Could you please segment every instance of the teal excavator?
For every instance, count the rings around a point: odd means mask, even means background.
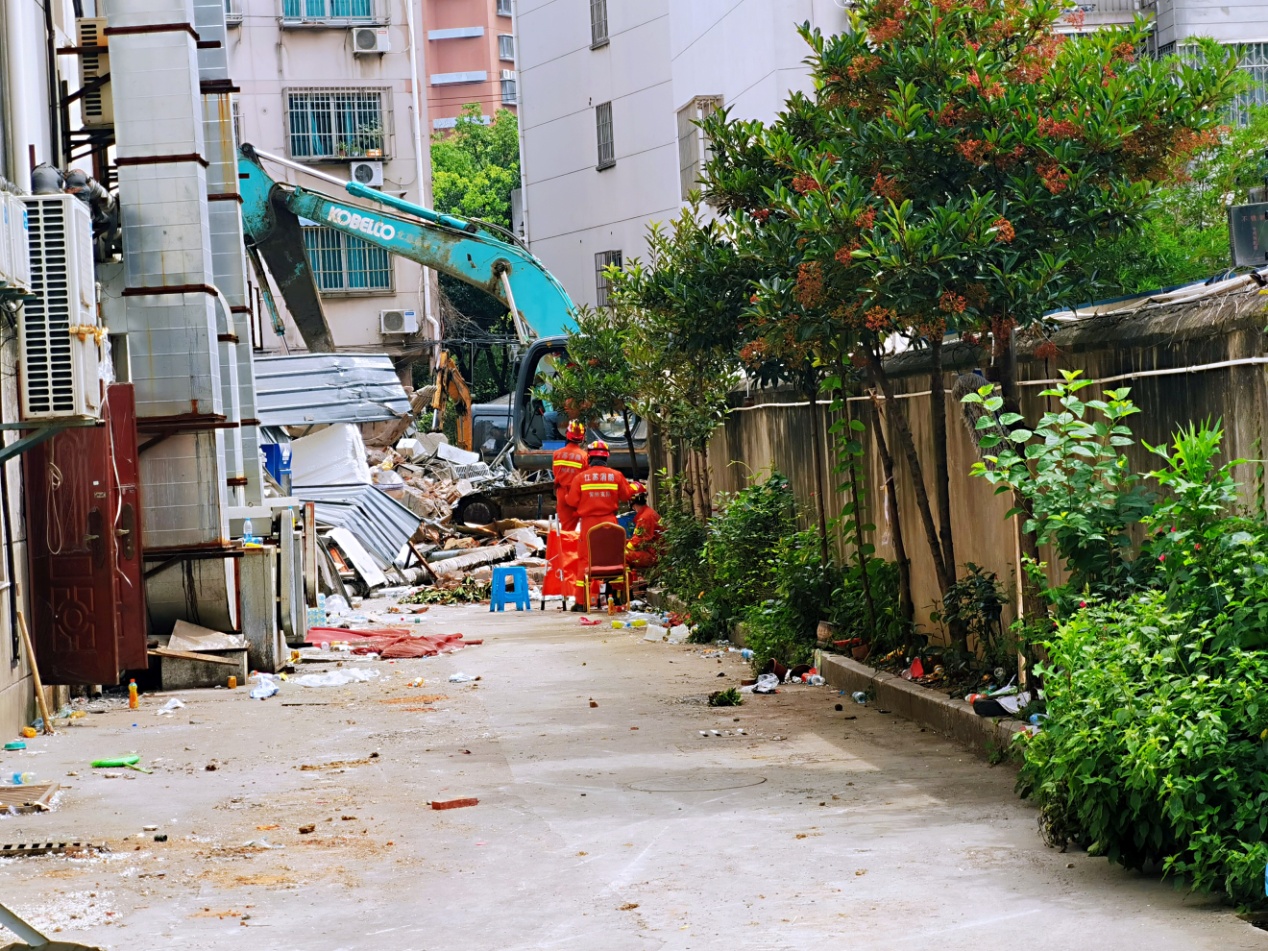
[[[245,238],[252,258],[268,268],[309,351],[332,352],[335,348],[303,241],[301,219],[335,229],[481,289],[506,305],[523,348],[512,403],[516,468],[529,471],[550,468],[554,437],[543,422],[543,407],[532,399],[536,384],[550,375],[550,365],[567,358],[567,333],[574,328],[575,307],[563,286],[511,233],[487,223],[442,214],[352,181],[346,182],[243,144],[239,149],[238,166]],[[304,187],[275,181],[264,168],[264,161],[294,168],[343,188],[348,195],[391,210],[372,209]],[[647,472],[645,445],[636,455],[636,469]]]

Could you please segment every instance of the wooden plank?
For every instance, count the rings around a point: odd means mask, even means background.
[[[231,659],[215,655],[187,651],[173,650],[166,648],[148,649],[149,656],[167,657],[218,664],[226,666],[240,666],[241,660]]]
[[[110,850],[104,843],[76,842],[53,842],[22,844],[10,844],[0,845],[0,857],[17,856],[31,856],[55,853],[99,851],[104,852]]]
[[[0,786],[0,812],[12,810],[18,813],[29,813],[49,810],[52,797],[59,788],[59,784],[55,782],[22,785]]]

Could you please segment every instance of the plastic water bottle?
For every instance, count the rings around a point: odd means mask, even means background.
[[[243,528],[243,545],[250,545],[254,543],[253,527],[251,518],[244,519]]]
[[[743,648],[740,652],[742,659],[747,660],[751,660],[753,656],[753,651],[747,648]]]
[[[128,694],[129,698],[128,703],[129,709],[138,709],[139,703],[138,689],[135,680],[133,679],[129,681]]]
[[[35,780],[35,775],[31,772],[12,773],[12,785],[31,785]]]
[[[868,699],[866,692],[860,691],[856,691],[851,694],[851,698],[855,703],[865,705]]]

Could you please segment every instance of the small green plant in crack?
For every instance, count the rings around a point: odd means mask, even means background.
[[[712,693],[709,697],[708,704],[713,707],[733,707],[743,705],[743,699],[738,689],[734,687],[731,687],[726,689]]]

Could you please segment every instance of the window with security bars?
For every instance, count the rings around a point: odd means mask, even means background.
[[[242,130],[241,103],[236,97],[231,100],[231,120],[236,144],[244,141]]]
[[[711,96],[707,97],[697,97],[687,106],[678,112],[677,118],[680,176],[680,195],[685,201],[699,185],[701,171],[709,156],[710,144],[704,131],[696,124],[723,106],[721,97]]]
[[[514,61],[515,57],[514,36],[510,34],[499,34],[498,39],[499,59],[507,61]]]
[[[282,0],[282,22],[326,23],[337,24],[379,22],[382,18],[376,15],[376,0]]]
[[[612,102],[605,102],[595,107],[598,161],[597,168],[601,170],[615,165],[615,156],[612,115]]]
[[[611,306],[610,294],[611,288],[611,283],[607,273],[609,267],[621,268],[623,263],[621,250],[612,250],[596,253],[595,258],[596,280],[596,305],[600,307]]]
[[[1228,122],[1244,127],[1248,123],[1253,109],[1268,105],[1268,43],[1258,42],[1237,45],[1242,55],[1239,66],[1249,77],[1251,81],[1246,88],[1236,95],[1229,107]],[[1158,56],[1177,55],[1183,61],[1193,64],[1199,55],[1199,48],[1193,45],[1169,43],[1158,48]]]
[[[515,70],[501,70],[501,101],[503,105],[518,105],[517,80],[517,76]]]
[[[1233,117],[1239,126],[1249,123],[1251,110],[1268,104],[1268,43],[1246,43],[1239,46],[1242,56],[1240,68],[1249,75],[1251,82],[1245,89],[1237,94],[1231,106]]]
[[[387,137],[384,130],[390,127],[390,113],[385,107],[388,91],[379,89],[346,88],[342,89],[292,89],[285,92],[288,128],[288,147],[291,158],[315,160],[333,160],[357,158],[388,158]]]
[[[607,44],[609,40],[607,0],[590,0],[590,13],[592,33],[592,48],[598,47]]]
[[[496,11],[499,16],[505,16],[509,17],[513,15],[512,6],[512,0],[497,0],[497,7]]]
[[[303,230],[304,243],[318,289],[324,294],[390,293],[393,289],[393,272],[391,258],[386,250],[372,246],[362,239],[322,226],[305,226]]]

